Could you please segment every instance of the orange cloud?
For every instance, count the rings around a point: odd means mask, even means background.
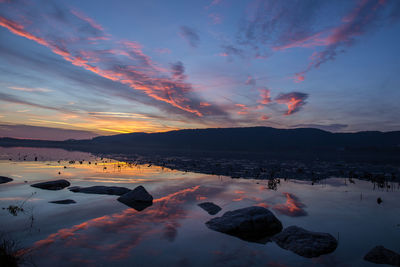
[[[242,110],[237,111],[237,114],[240,115],[244,115],[249,113],[249,107],[245,106],[247,105],[241,104],[236,104],[234,105],[238,107]]]
[[[288,109],[285,115],[290,115],[300,110],[300,108],[306,104],[306,99],[308,98],[308,94],[304,93],[296,92],[293,92],[289,93],[283,93],[279,94],[277,98],[275,98],[275,101],[280,104],[284,104],[287,105]]]

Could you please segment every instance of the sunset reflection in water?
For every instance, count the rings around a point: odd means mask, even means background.
[[[5,207],[26,201],[25,208],[35,216],[33,228],[28,227],[29,213],[13,216],[0,209],[0,227],[20,240],[37,266],[78,266],[82,265],[97,266],[152,266],[156,265],[173,266],[202,266],[206,265],[221,266],[233,264],[272,266],[292,266],[299,263],[317,266],[327,262],[349,263],[349,250],[361,257],[350,257],[350,261],[357,265],[370,244],[381,243],[392,247],[400,237],[392,216],[399,220],[400,208],[397,204],[399,191],[373,190],[373,185],[366,181],[355,180],[355,184],[345,183],[341,178],[329,179],[314,185],[309,181],[287,180],[282,179],[276,190],[268,189],[268,182],[264,180],[249,180],[176,171],[152,165],[140,165],[82,154],[67,154],[64,160],[49,158],[43,161],[0,159],[0,175],[12,177],[14,181],[0,186],[0,206]],[[223,208],[216,216],[221,216],[227,211],[255,205],[270,209],[282,222],[283,226],[297,225],[310,230],[328,232],[335,236],[340,232],[340,245],[335,252],[310,261],[280,248],[273,243],[260,244],[247,242],[235,237],[212,231],[204,223],[213,217],[196,205],[207,200]],[[31,183],[61,178],[70,181],[72,186],[110,185],[132,188],[142,184],[154,198],[153,205],[139,212],[117,201],[117,196],[75,193],[65,189],[53,192],[30,187]],[[73,199],[78,203],[69,205],[55,205],[47,202],[62,199]],[[363,245],[351,238],[356,234],[363,237]],[[31,151],[17,151],[13,156],[20,156]],[[380,206],[375,201],[378,196],[384,199]],[[0,154],[10,156],[9,151],[0,150]],[[76,160],[72,165],[69,160]]]

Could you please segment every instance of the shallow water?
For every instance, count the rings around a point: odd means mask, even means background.
[[[266,180],[232,179],[228,177],[176,171],[156,166],[130,164],[108,159],[101,159],[86,153],[65,151],[56,149],[0,148],[0,176],[12,177],[14,181],[0,185],[0,207],[23,204],[24,211],[14,216],[4,209],[0,209],[0,228],[24,247],[29,249],[30,261],[39,266],[219,266],[374,266],[363,260],[363,256],[374,246],[381,245],[400,253],[400,196],[398,184],[392,184],[390,189],[382,189],[367,181],[330,178],[313,185],[310,181],[288,180],[281,179],[276,191],[268,189]],[[330,233],[339,240],[339,245],[333,253],[310,259],[304,258],[281,248],[271,241],[265,244],[247,242],[235,237],[210,230],[205,225],[206,221],[227,211],[252,205],[257,205],[269,208],[282,222],[284,227],[296,225],[308,230]],[[142,184],[154,197],[153,205],[139,212],[117,201],[117,196],[74,193],[67,190],[51,191],[30,187],[34,182],[65,178],[74,186],[111,185],[132,188]],[[196,204],[210,200],[223,209],[215,216],[209,215]],[[72,198],[77,204],[59,205],[47,202]],[[382,197],[383,203],[377,204],[377,197]],[[68,160],[77,160],[73,165]]]

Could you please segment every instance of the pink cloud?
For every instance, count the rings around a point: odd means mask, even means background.
[[[240,108],[240,110],[236,112],[238,113],[236,114],[241,115],[245,115],[249,113],[249,107],[245,106],[247,105],[241,104],[236,104],[234,105]]]
[[[294,77],[291,78],[293,78],[295,83],[299,83],[304,81],[305,79],[304,72],[300,73],[296,73]]]
[[[348,47],[354,44],[356,38],[366,33],[375,26],[375,22],[379,19],[379,16],[387,3],[386,1],[370,0],[361,0],[352,10],[341,19],[341,24],[318,32],[302,38],[273,47],[274,51],[299,47],[302,48],[311,48],[323,46],[327,48],[319,52],[314,52],[310,59],[311,61],[305,70],[295,77],[295,82],[300,82],[304,80],[304,74],[311,70],[313,68],[319,68],[320,65],[330,60],[335,59],[339,47],[347,46]]]
[[[76,66],[81,67],[104,78],[127,85],[134,90],[142,91],[148,96],[156,100],[167,103],[174,107],[200,117],[204,114],[199,110],[200,106],[200,101],[193,100],[187,96],[188,92],[192,90],[191,85],[181,81],[176,81],[166,76],[167,70],[161,67],[142,51],[142,47],[139,43],[130,41],[121,41],[114,43],[104,41],[103,45],[118,47],[116,48],[101,50],[88,41],[91,37],[100,37],[99,32],[103,28],[77,11],[73,11],[74,15],[80,19],[89,23],[98,30],[94,34],[89,33],[83,38],[77,38],[61,39],[38,29],[41,25],[35,23],[36,17],[33,17],[30,23],[25,26],[26,18],[21,22],[19,22],[0,16],[0,26],[6,28],[12,33],[36,42],[51,49],[51,51]],[[111,56],[116,53],[128,57],[129,61],[119,59]],[[72,27],[64,29],[72,31],[77,30]],[[76,48],[79,43],[79,49]]]
[[[268,104],[272,102],[270,94],[270,90],[268,89],[260,89],[260,94],[261,100],[260,98],[259,103],[263,104],[264,105]]]
[[[275,101],[280,104],[284,104],[287,105],[288,109],[285,115],[290,115],[300,110],[306,103],[306,99],[308,98],[308,94],[297,92],[293,92],[289,93],[283,93],[279,94],[277,98],[275,98]]]

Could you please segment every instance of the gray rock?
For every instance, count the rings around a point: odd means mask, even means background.
[[[118,198],[117,200],[124,204],[137,210],[140,211],[152,205],[153,198],[147,191],[143,186],[139,186],[134,189],[126,193]]]
[[[81,187],[75,186],[68,189],[71,191],[77,193],[77,192],[81,193],[94,194],[98,194],[115,195],[120,196],[132,190],[129,189],[124,187],[108,186],[101,186]]]
[[[379,264],[386,264],[396,266],[400,266],[400,254],[385,248],[386,247],[381,246],[377,246],[372,249],[364,256],[364,260],[374,263]]]
[[[214,218],[206,222],[207,227],[213,230],[235,236],[248,241],[256,241],[280,232],[282,229],[282,223],[276,218],[272,212],[265,208],[256,206],[249,207],[223,213],[223,216]]]
[[[71,199],[67,199],[63,200],[51,201],[48,203],[61,204],[72,204],[77,203],[73,200]]]
[[[54,181],[50,181],[39,183],[37,183],[30,186],[34,187],[48,190],[60,190],[71,185],[70,184],[67,180],[56,180]]]
[[[13,181],[13,179],[8,177],[0,176],[0,184],[5,183],[7,183]]]
[[[286,228],[280,233],[273,237],[272,240],[276,242],[280,247],[291,251],[301,256],[309,258],[317,257],[323,254],[331,253],[336,249],[337,245],[337,240],[331,235],[327,233],[312,232],[296,226],[291,226]]]
[[[206,211],[211,215],[214,215],[218,213],[221,209],[219,206],[211,202],[203,202],[205,203],[201,203],[197,205],[199,206]]]

